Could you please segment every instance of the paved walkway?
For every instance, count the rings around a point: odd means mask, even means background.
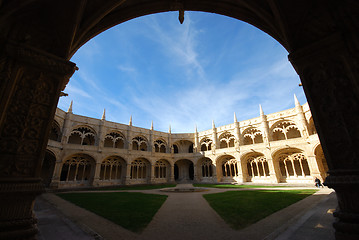
[[[174,240],[181,239],[211,240],[220,239],[247,239],[254,240],[264,239],[268,240],[273,239],[279,240],[290,239],[312,240],[317,239],[334,239],[334,234],[331,225],[333,221],[332,213],[337,206],[335,194],[331,189],[324,188],[313,195],[273,214],[262,220],[242,230],[237,231],[230,228],[208,204],[202,195],[206,193],[214,193],[218,192],[247,190],[249,189],[218,189],[212,188],[205,192],[192,192],[188,193],[172,192],[162,192],[158,190],[144,190],[135,192],[151,193],[168,195],[168,199],[164,203],[145,230],[140,234],[133,233],[105,219],[49,193],[43,194],[37,201],[35,211],[39,220],[40,240],[81,239],[118,239],[139,240],[162,239]],[[176,188],[189,188],[193,185],[178,184]]]

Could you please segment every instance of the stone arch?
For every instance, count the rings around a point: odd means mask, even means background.
[[[321,144],[319,144],[315,147],[314,152],[314,154],[316,159],[322,180],[323,182],[325,179],[328,175],[329,168],[325,157],[323,151]]]
[[[102,185],[122,184],[124,182],[126,174],[126,166],[127,166],[126,162],[122,157],[115,155],[111,156],[109,156],[104,159],[101,163],[100,175],[99,178],[101,182],[102,180]]]
[[[41,177],[43,182],[46,187],[49,187],[52,180],[53,175],[56,161],[56,156],[51,150],[47,149],[46,149],[44,158],[42,164],[40,177]]]
[[[194,162],[188,159],[179,159],[181,160],[177,160],[174,164],[174,179],[179,182],[184,182],[193,181],[194,179]]]
[[[197,162],[197,175],[201,181],[202,182],[212,182],[215,175],[216,175],[215,172],[216,169],[211,159],[207,157],[201,157]]]
[[[151,168],[150,161],[145,158],[137,158],[131,162],[131,166],[130,177],[131,183],[137,184],[144,183],[148,183],[150,179],[150,174]]]
[[[148,140],[143,136],[137,136],[132,139],[132,150],[147,151],[148,151]]]
[[[309,135],[312,135],[317,133],[316,128],[314,124],[313,117],[310,117],[308,124],[308,127]]]
[[[106,134],[106,136],[104,138],[104,147],[113,148],[115,148],[124,149],[125,147],[126,140],[124,136],[121,132],[115,131],[111,131],[110,133]]]
[[[262,132],[258,129],[254,127],[250,127],[246,129],[245,129],[242,134],[243,138],[243,145],[247,145],[259,143],[263,143],[263,136]]]
[[[158,139],[154,141],[154,144],[155,152],[166,153],[167,148],[167,144],[165,140],[163,139]]]
[[[49,139],[52,140],[60,142],[61,140],[61,138],[62,134],[60,128],[61,130],[59,123],[55,120],[53,120],[50,132]]]
[[[96,135],[96,133],[91,127],[87,126],[78,126],[74,128],[73,129],[70,134],[68,141],[69,144],[91,145],[95,145]]]
[[[273,141],[284,140],[301,137],[301,134],[299,129],[296,124],[292,121],[286,120],[282,120],[273,124],[270,130],[271,140]]]
[[[64,159],[62,166],[60,178],[60,183],[65,187],[74,186],[72,187],[84,186],[88,186],[92,185],[95,170],[96,162],[93,157],[87,154],[80,153],[74,154],[69,156]]]
[[[4,181],[7,189],[11,189],[39,176],[39,172],[32,169],[39,169],[50,123],[60,92],[75,69],[75,65],[67,61],[87,41],[103,31],[117,24],[133,18],[153,13],[167,11],[188,10],[212,12],[239,19],[255,26],[269,34],[284,46],[290,54],[289,58],[292,62],[301,78],[308,100],[316,121],[321,126],[320,137],[327,143],[323,147],[331,163],[331,178],[328,184],[336,189],[341,206],[338,210],[337,234],[344,239],[359,235],[357,224],[354,220],[347,220],[346,213],[353,214],[357,220],[357,213],[352,209],[358,209],[358,195],[352,193],[352,189],[357,185],[357,181],[344,179],[357,179],[357,168],[358,145],[355,141],[357,134],[357,114],[358,110],[356,81],[357,69],[357,56],[356,52],[358,23],[357,19],[359,6],[356,0],[334,1],[327,2],[306,0],[300,1],[258,1],[232,0],[174,1],[170,3],[162,0],[144,1],[141,5],[136,1],[109,1],[105,4],[101,1],[89,1],[76,4],[68,1],[24,1],[20,4],[10,4],[6,1],[1,6],[3,14],[0,23],[4,40],[3,63],[4,80],[0,92],[4,97],[2,102],[1,131],[2,141],[11,148],[0,154],[13,157],[14,161],[5,165],[6,169],[21,161],[19,152],[12,149],[22,151],[20,147],[26,139],[8,145],[8,141],[12,136],[8,137],[2,132],[15,127],[19,118],[40,120],[34,129],[39,132],[34,138],[39,144],[27,158],[29,163],[18,171],[6,172],[5,176],[14,177],[15,181],[11,184]],[[31,219],[32,202],[39,193],[32,191],[21,191],[22,194],[3,191],[4,198],[2,203],[10,208],[9,212],[15,212],[20,215],[7,217],[4,221],[13,227],[15,220]],[[31,222],[21,227],[15,226],[19,231],[15,234],[21,238],[33,238],[36,228]],[[42,109],[38,116],[29,114],[38,99],[29,95],[36,91],[45,96],[41,98]],[[18,105],[22,100],[19,93],[24,93],[29,97],[26,104]],[[26,136],[28,129],[18,124],[19,134]],[[329,141],[339,135],[340,143]],[[23,215],[14,209],[24,209]],[[23,69],[22,74],[18,74],[19,66]],[[4,230],[4,236],[13,234]],[[7,201],[16,197],[16,201]],[[33,183],[37,187],[40,183]]]
[[[201,146],[200,150],[203,151],[210,151],[212,149],[212,145],[213,141],[209,138],[207,137],[203,137],[200,142],[200,148]]]
[[[302,150],[295,148],[287,148],[285,149],[280,149],[273,153],[273,159],[275,167],[279,174],[280,178],[280,182],[297,183],[312,183],[311,171],[309,165],[308,160]]]
[[[268,182],[270,177],[269,166],[268,162],[264,154],[258,152],[255,152],[247,154],[241,158],[242,164],[242,168],[246,168],[245,174],[246,172],[246,176],[244,176],[244,179],[249,182]]]
[[[178,151],[177,153],[190,153],[192,151],[193,153],[193,142],[189,140],[179,140],[173,143],[174,153],[176,153],[176,150]],[[177,149],[176,148],[177,146]]]
[[[223,155],[218,157],[216,162],[217,170],[217,176],[220,182],[237,182],[239,176],[243,174],[241,173],[240,172],[240,168],[241,169],[239,165],[240,163],[234,156],[230,155]]]
[[[167,182],[170,180],[171,174],[171,166],[168,160],[164,159],[159,159],[161,160],[157,160],[154,165],[154,174],[155,182],[158,183]]]
[[[220,148],[225,148],[234,147],[235,145],[235,139],[234,135],[229,132],[225,132],[223,133],[219,136]]]

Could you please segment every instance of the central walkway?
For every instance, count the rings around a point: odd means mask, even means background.
[[[335,193],[330,189],[325,188],[310,196],[242,230],[238,231],[231,229],[209,205],[202,195],[209,193],[248,190],[250,189],[224,189],[209,188],[206,192],[163,192],[158,189],[152,190],[134,190],[130,192],[139,192],[168,195],[168,198],[142,233],[138,234],[133,233],[107,220],[62,199],[53,194],[43,194],[42,199],[39,199],[36,214],[39,219],[40,239],[44,240],[49,239],[53,240],[62,239],[122,239],[137,240],[164,239],[171,240],[188,239],[205,240],[226,239],[248,239],[253,240],[258,239],[319,239],[317,238],[334,239],[334,235],[331,225],[333,221],[332,213],[336,205]],[[178,184],[175,188],[193,188],[192,184]],[[66,233],[66,238],[62,238],[60,234],[52,229],[60,229]],[[47,200],[51,205],[45,206],[43,199]],[[83,231],[79,232],[78,224]],[[53,216],[58,215],[58,220]],[[54,226],[48,221],[53,221]]]

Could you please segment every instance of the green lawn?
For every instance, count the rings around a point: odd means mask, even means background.
[[[108,193],[104,192],[102,193],[67,193],[57,194],[58,196],[107,219],[125,228],[134,232],[141,232],[148,224],[167,198],[165,195],[147,194],[139,193],[119,192]]]
[[[224,184],[193,184],[194,187],[201,187],[218,188],[277,188],[286,187],[284,186],[273,186],[249,185],[242,185]]]
[[[158,184],[156,185],[139,185],[129,186],[111,187],[107,188],[95,189],[93,189],[97,191],[99,190],[103,191],[116,190],[147,190],[156,189],[167,188],[174,187],[177,185],[175,184]]]
[[[222,193],[208,194],[203,195],[213,209],[234,229],[241,229],[254,223],[265,217],[298,201],[316,192],[316,190],[254,190],[252,191],[230,191]]]

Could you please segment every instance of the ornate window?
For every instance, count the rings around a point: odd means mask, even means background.
[[[265,177],[269,176],[269,168],[268,163],[265,157],[263,156],[255,156],[248,158],[247,165],[248,175],[251,177]]]
[[[155,167],[155,178],[166,178],[167,176],[167,166],[166,162],[162,160],[158,160],[157,162],[156,160]]]
[[[162,140],[158,139],[160,140],[156,140],[154,144],[155,150],[155,152],[159,152],[164,153],[166,152],[166,143]]]
[[[147,163],[143,160],[137,159],[139,160],[134,160],[131,164],[131,173],[130,178],[133,179],[146,179],[147,177]]]
[[[121,134],[117,132],[111,132],[105,136],[104,143],[104,147],[114,148],[118,148],[122,149],[124,148],[125,140],[124,136]]]
[[[202,139],[200,144],[201,148],[201,151],[207,151],[211,150],[212,144],[212,140],[206,137],[207,138],[204,138]]]
[[[310,171],[309,166],[307,160],[303,154],[299,153],[294,153],[290,154],[281,154],[278,159],[281,173],[282,177],[288,177],[295,176],[293,177],[304,176],[308,176],[310,175]]]
[[[277,124],[276,124],[272,131],[272,139],[273,141],[290,139],[293,138],[301,137],[300,131],[299,131],[297,126],[292,122],[288,121],[283,121]]]
[[[87,127],[80,127],[73,130],[72,131],[68,140],[68,143],[72,144],[89,145],[94,145],[95,143],[95,132],[91,129]]]
[[[227,132],[221,135],[219,139],[220,139],[220,148],[225,148],[234,147],[235,137],[231,134]]]
[[[249,128],[243,132],[243,144],[246,145],[254,144],[259,143],[263,143],[263,136],[260,130],[259,130],[255,128]]]
[[[223,177],[235,177],[239,176],[238,165],[238,161],[235,159],[231,157],[224,161],[222,165],[222,173]]]
[[[147,151],[147,140],[144,138],[139,136],[132,139],[132,150],[136,150]]]
[[[63,164],[62,169],[60,180],[61,181],[86,181],[90,179],[91,175],[91,166],[92,168],[91,160],[88,156],[84,155],[75,155],[66,160]]]
[[[119,157],[115,156],[111,157],[109,157],[103,161],[101,165],[100,178],[102,180],[117,180],[121,179],[122,175],[123,164],[122,163],[123,159]]]
[[[61,133],[59,125],[56,121],[53,121],[49,137],[49,139],[56,141],[62,141],[60,140],[61,134]]]
[[[202,177],[212,177],[213,175],[213,167],[212,160],[208,159],[206,159],[202,161],[201,165]]]

